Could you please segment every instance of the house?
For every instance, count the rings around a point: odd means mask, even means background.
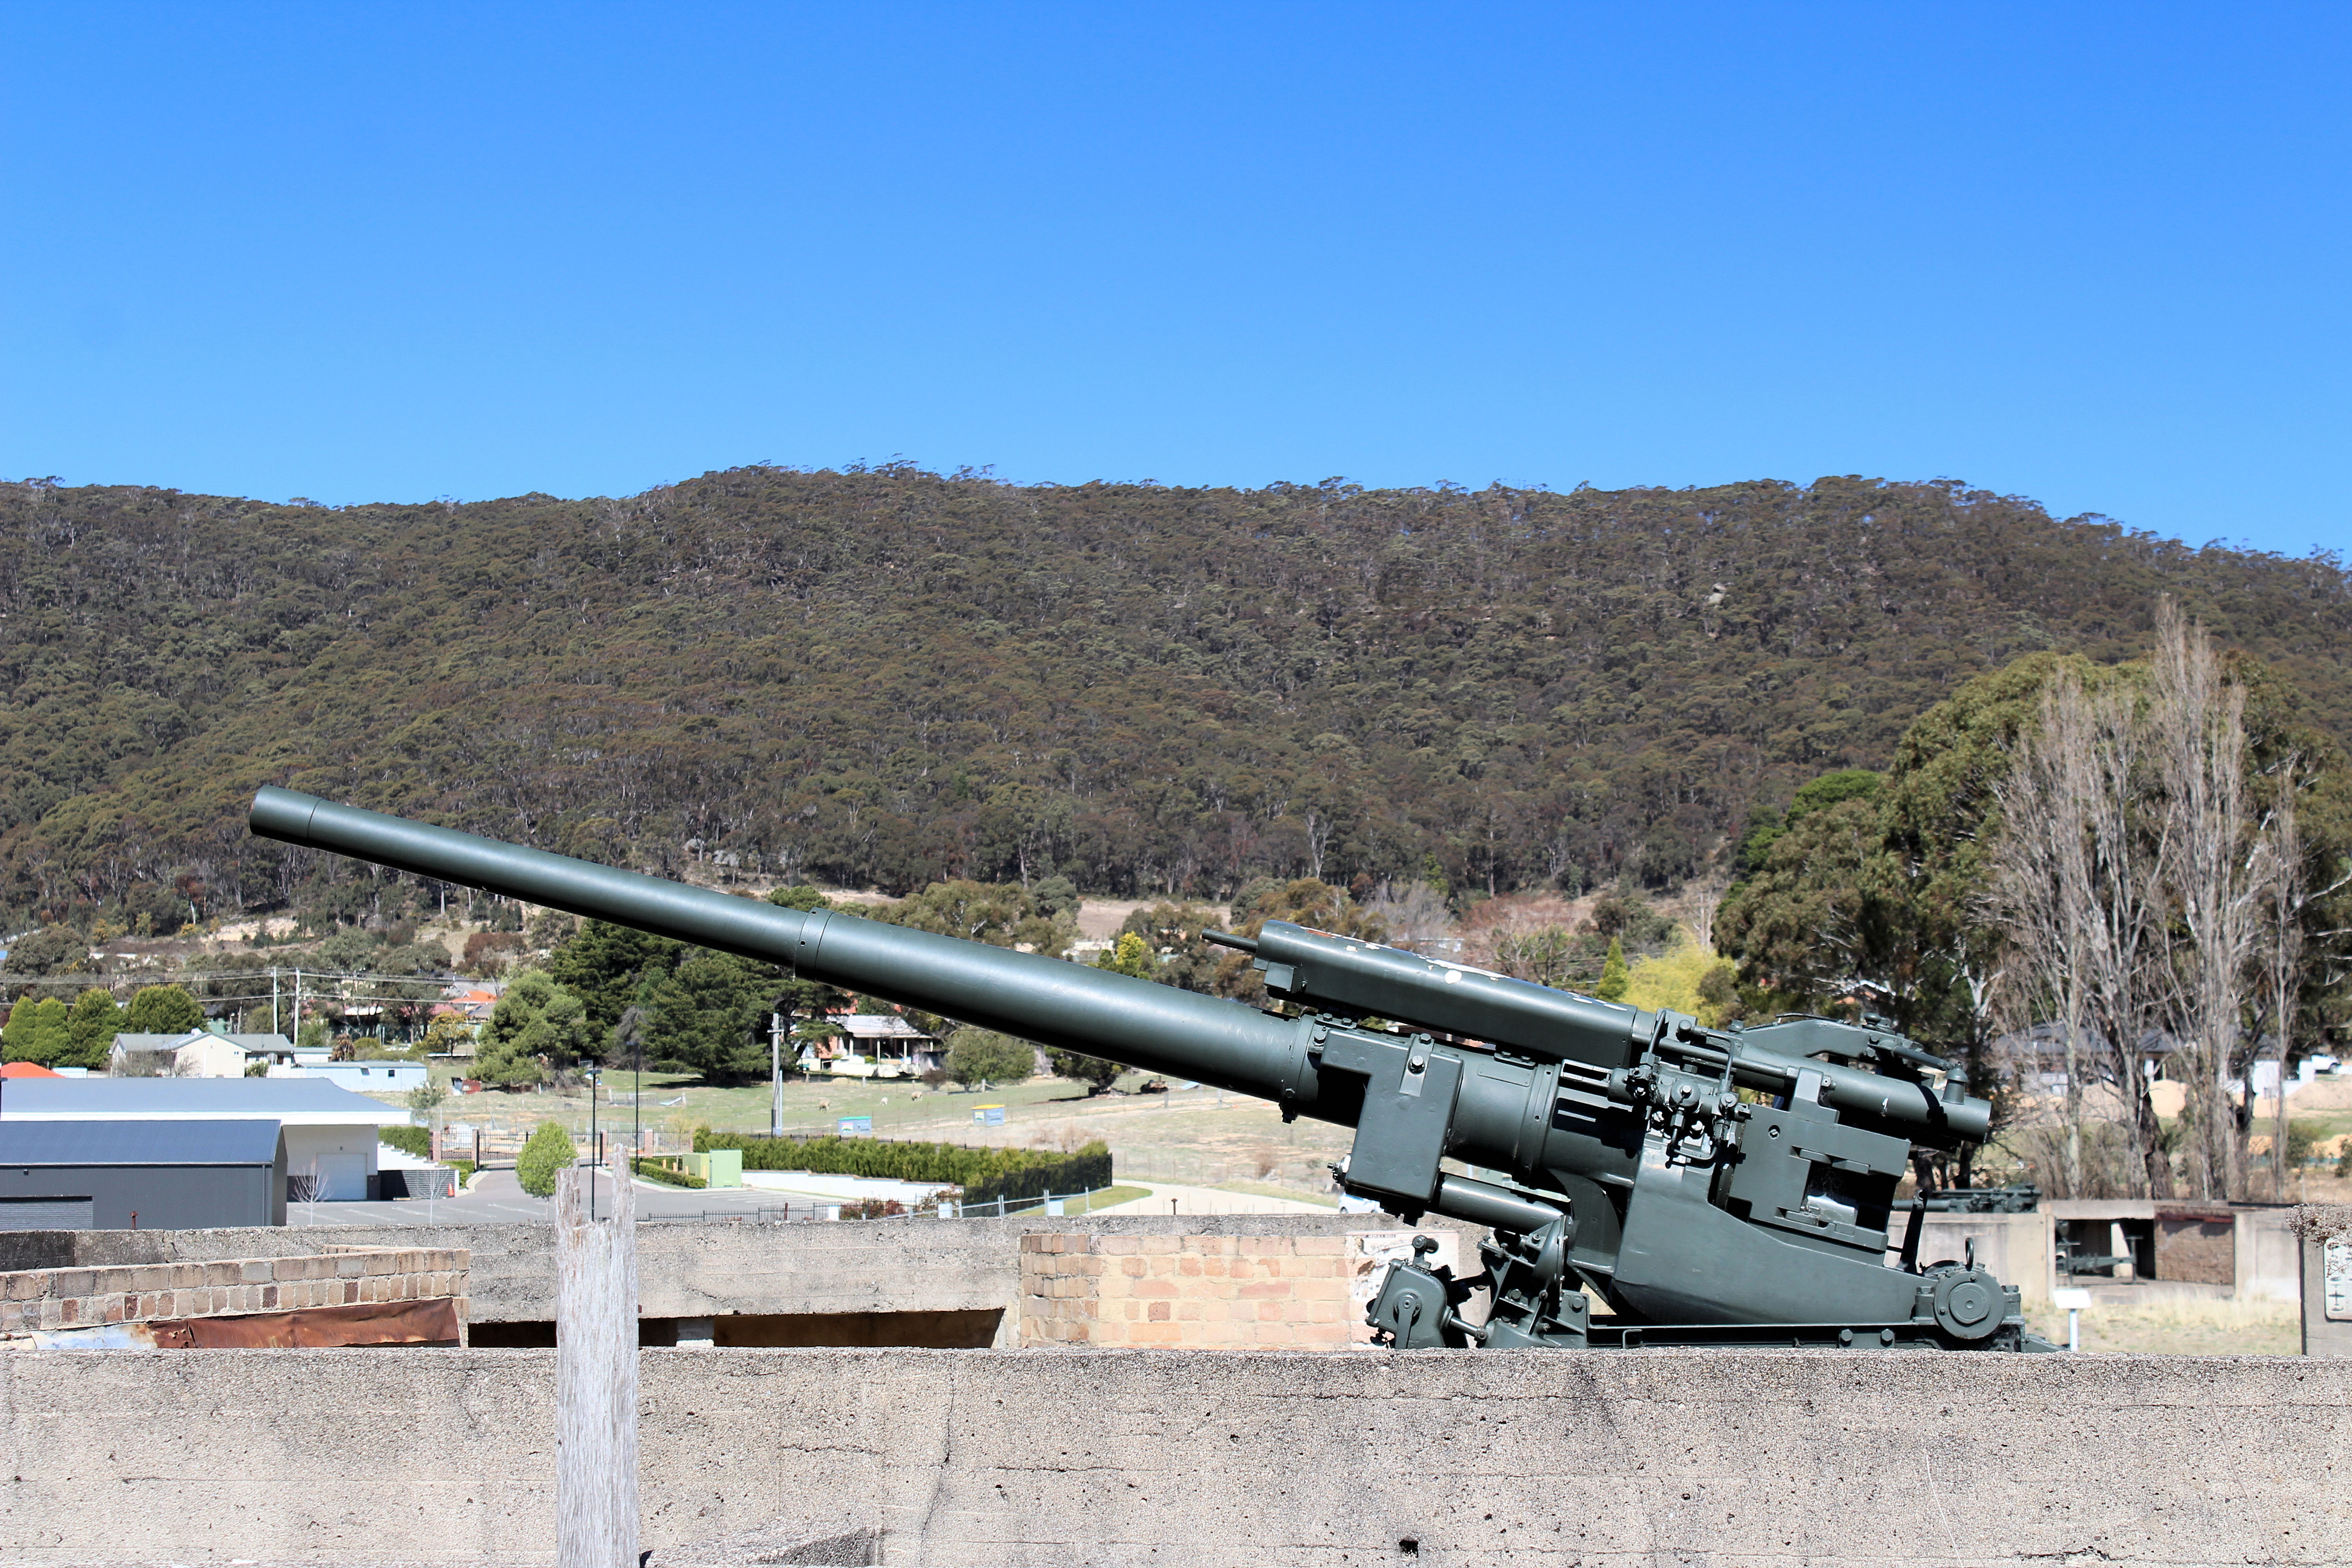
[[[494,1010],[500,993],[483,987],[462,988],[451,987],[447,999],[430,1009],[433,1018],[451,1018],[465,1025],[477,1036]],[[448,1059],[468,1059],[477,1054],[474,1037],[469,1036],[452,1042],[455,1049],[436,1056]]]
[[[364,1200],[378,1172],[379,1129],[408,1122],[408,1113],[322,1080],[240,1077],[236,1079],[150,1078],[10,1080],[0,1112],[0,1124],[40,1122],[216,1121],[271,1119],[282,1126],[289,1173],[321,1201]]]
[[[12,1115],[0,1121],[0,1230],[45,1230],[208,1228],[284,1225],[286,1218],[288,1165],[283,1131],[277,1121],[265,1118],[209,1120],[21,1121]]]
[[[272,1034],[223,1034],[199,1028],[178,1035],[122,1033],[115,1037],[109,1062],[109,1074],[119,1077],[237,1078],[245,1076],[255,1060],[269,1063],[292,1060],[294,1047],[284,1036]]]
[[[836,1037],[805,1043],[800,1061],[803,1070],[824,1070],[836,1075],[870,1078],[913,1078],[941,1065],[944,1050],[939,1039],[917,1029],[898,1013],[877,1015],[836,1015],[829,1020],[842,1032]]]
[[[423,1062],[383,1060],[319,1060],[290,1067],[272,1067],[269,1076],[272,1079],[317,1079],[335,1083],[345,1089],[365,1094],[404,1093],[425,1084],[429,1079],[429,1068]]]
[[[0,1079],[58,1078],[61,1075],[50,1068],[34,1063],[18,1061],[7,1063],[0,1067]]]
[[[477,1026],[488,1021],[499,998],[500,991],[480,986],[463,988],[452,987],[446,1002],[436,1005],[432,1010],[435,1015],[453,1015]]]

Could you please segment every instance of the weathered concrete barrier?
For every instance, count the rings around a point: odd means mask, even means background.
[[[1006,1348],[1019,1342],[1023,1294],[1022,1237],[1043,1232],[1120,1236],[1342,1237],[1367,1229],[1368,1215],[1327,1215],[1055,1217],[778,1225],[715,1222],[641,1224],[638,1235],[642,1317],[658,1323],[761,1316],[828,1318],[848,1337],[835,1343],[904,1343],[889,1324],[849,1322],[864,1317],[926,1321],[946,1314],[998,1313],[975,1342]],[[423,1226],[364,1226],[137,1232],[0,1233],[0,1265],[20,1268],[92,1268],[208,1262],[340,1247],[459,1247],[469,1253],[468,1316],[478,1337],[495,1338],[500,1324],[543,1334],[535,1342],[552,1343],[554,1271],[551,1227],[534,1223]]]
[[[656,1568],[727,1562],[875,1562],[951,1568],[1169,1563],[1815,1566],[2039,1561],[2343,1563],[2352,1533],[2352,1361],[1855,1352],[1032,1352],[804,1351],[648,1351],[642,1364],[644,1540]],[[552,1562],[551,1352],[398,1351],[27,1354],[0,1357],[0,1563],[48,1564],[194,1562],[540,1564]],[[370,1463],[367,1433],[413,1462]]]
[[[322,1307],[453,1300],[457,1323],[463,1321],[467,1256],[461,1248],[343,1248],[318,1254],[0,1273],[0,1338],[153,1321],[305,1310]]]

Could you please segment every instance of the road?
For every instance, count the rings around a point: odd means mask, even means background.
[[[1329,1215],[1339,1212],[1329,1205],[1175,1184],[1124,1182],[1122,1185],[1146,1187],[1149,1195],[1091,1211],[1098,1215],[1200,1215],[1282,1214]]]
[[[446,1199],[288,1205],[289,1226],[384,1224],[422,1226],[446,1224],[551,1223],[553,1203],[525,1194],[510,1170],[481,1171],[463,1195]],[[797,1215],[813,1198],[751,1189],[683,1190],[641,1181],[634,1184],[636,1212],[641,1220],[782,1217],[778,1211],[789,1202]],[[601,1172],[598,1184],[600,1213],[609,1205],[613,1176]]]
[[[510,1169],[479,1172],[467,1194],[451,1199],[289,1204],[288,1223],[291,1226],[385,1224],[419,1226],[496,1223],[550,1223],[552,1202],[525,1194]],[[813,1204],[842,1202],[838,1195],[806,1194],[764,1189],[730,1188],[688,1191],[640,1181],[634,1184],[637,1217],[649,1221],[705,1218],[781,1219],[787,1205],[795,1218],[806,1217]],[[1149,1195],[1095,1211],[1102,1215],[1150,1215],[1331,1214],[1329,1205],[1183,1184],[1126,1183],[1146,1188]],[[606,1171],[599,1178],[599,1211],[610,1203],[613,1176]]]

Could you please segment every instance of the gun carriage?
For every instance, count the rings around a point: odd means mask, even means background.
[[[1955,1068],[1887,1029],[1809,1017],[1716,1031],[1682,1014],[1641,1010],[1277,921],[1253,938],[1212,932],[1211,940],[1251,954],[1270,996],[1298,1010],[1282,1015],[1096,969],[828,911],[797,911],[266,787],[250,813],[254,833],[785,966],[809,978],[1034,1041],[1273,1100],[1282,1111],[1355,1128],[1353,1146],[1334,1171],[1343,1187],[1414,1225],[1432,1213],[1490,1229],[1479,1273],[1458,1279],[1426,1257],[1389,1266],[1369,1317],[1387,1342],[1406,1348],[1775,1343],[2000,1349],[2044,1349],[2022,1326],[2017,1293],[1969,1259],[1918,1262],[1922,1199],[1898,1208],[1895,1191],[1916,1149],[1951,1150],[1986,1136],[1990,1110]]]

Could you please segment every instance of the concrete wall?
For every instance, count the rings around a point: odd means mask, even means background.
[[[1022,1302],[1020,1237],[1033,1232],[1080,1232],[1102,1236],[1343,1236],[1366,1229],[1366,1216],[1335,1213],[1326,1215],[1164,1216],[935,1220],[796,1225],[654,1223],[638,1227],[641,1316],[649,1319],[713,1319],[732,1315],[1002,1312],[999,1347],[1017,1343]],[[142,1262],[200,1261],[284,1254],[302,1247],[437,1246],[469,1252],[469,1310],[474,1324],[550,1323],[554,1319],[551,1232],[541,1224],[291,1226],[279,1230],[79,1233],[63,1257],[53,1240],[39,1240],[39,1255],[11,1263],[8,1237],[0,1235],[0,1267],[92,1267]],[[1438,1221],[1423,1228],[1449,1235],[1452,1222]]]
[[[1972,1241],[1977,1263],[1990,1269],[2002,1283],[2018,1287],[2025,1306],[2047,1305],[2054,1280],[2054,1246],[2051,1216],[2044,1214],[1928,1214],[1923,1219],[1919,1260],[1924,1265],[1964,1258]],[[1892,1239],[1899,1244],[1907,1217],[1898,1211],[1892,1225]]]
[[[722,1351],[645,1352],[641,1364],[643,1541],[656,1568],[725,1562],[868,1561],[959,1568],[1202,1563],[1339,1564],[1840,1565],[2009,1561],[2342,1563],[2352,1528],[2352,1362],[1832,1352],[1423,1352]],[[0,1562],[45,1564],[184,1562],[550,1563],[552,1560],[551,1352],[363,1351],[0,1355]],[[356,1412],[406,1447],[433,1446],[431,1468],[357,1464],[333,1437]],[[780,1555],[814,1538],[836,1542],[831,1555]]]
[[[2352,1359],[2352,1285],[2344,1276],[2352,1266],[2352,1205],[2313,1205],[2297,1211],[2294,1230],[2299,1249],[2302,1348],[2306,1356]]]
[[[322,1255],[0,1272],[0,1334],[18,1334],[148,1321],[279,1311],[323,1306],[457,1298],[459,1321],[463,1321],[467,1258],[462,1250],[412,1248],[394,1250],[352,1250]]]

